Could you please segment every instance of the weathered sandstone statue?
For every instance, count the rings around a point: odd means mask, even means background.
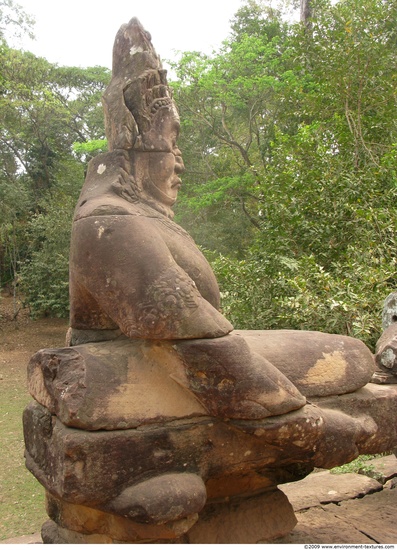
[[[35,402],[24,411],[26,465],[46,488],[49,521],[43,528],[43,541],[74,543],[177,541],[182,542],[267,542],[290,531],[296,522],[291,506],[277,485],[302,478],[315,467],[327,468],[353,460],[358,454],[392,450],[396,445],[396,426],[389,421],[397,416],[397,391],[392,387],[369,384],[374,371],[374,357],[360,341],[337,335],[295,331],[236,331],[219,311],[219,288],[209,265],[189,235],[173,221],[172,207],[177,197],[184,165],[177,144],[180,120],[162,67],[148,34],[134,18],[115,37],[112,80],[103,97],[109,152],[92,159],[75,212],[70,259],[71,322],[68,348],[39,350],[28,365],[28,385]]]
[[[376,345],[375,354],[375,361],[378,370],[375,372],[372,380],[377,383],[384,384],[384,383],[393,384],[397,384],[397,292],[392,292],[387,297],[384,303],[382,318],[382,327],[384,331],[381,335]]]

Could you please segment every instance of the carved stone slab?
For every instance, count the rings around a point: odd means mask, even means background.
[[[355,498],[362,498],[364,495],[383,490],[382,484],[375,480],[364,475],[352,473],[348,473],[341,475],[334,474],[327,471],[323,472],[313,473],[298,482],[280,485],[280,489],[286,494],[295,511],[302,510],[323,504],[336,503]]]
[[[155,472],[157,476],[173,473],[192,473],[204,480],[208,499],[248,494],[285,482],[293,481],[308,474],[314,467],[330,468],[350,461],[360,454],[388,451],[395,445],[396,427],[389,419],[395,416],[397,389],[390,386],[381,398],[379,391],[386,388],[370,384],[360,392],[360,399],[354,394],[341,396],[335,404],[335,398],[322,399],[322,404],[348,410],[352,416],[339,411],[308,405],[288,414],[255,421],[226,421],[209,417],[182,420],[127,430],[88,432],[66,427],[43,407],[34,403],[25,410],[24,421],[27,466],[50,492],[61,499],[114,512],[112,504],[122,491],[135,485]]]
[[[269,361],[278,369],[307,397],[334,395],[350,393],[360,388],[370,381],[375,368],[374,360],[370,351],[361,341],[346,336],[309,331],[288,330],[258,331],[234,331],[245,339],[251,350],[258,353]]]
[[[28,387],[32,396],[66,425],[88,430],[133,428],[145,424],[206,415],[231,418],[252,419],[284,414],[302,407],[305,403],[305,396],[325,396],[357,389],[371,379],[373,362],[369,350],[360,342],[351,338],[314,332],[286,331],[235,331],[224,338],[180,341],[165,341],[131,340],[121,336],[114,341],[92,343],[56,350],[41,350],[32,357],[28,367]],[[268,356],[277,366],[268,361]]]

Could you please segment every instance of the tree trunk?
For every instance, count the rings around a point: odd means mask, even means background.
[[[304,26],[309,26],[312,13],[311,12],[311,0],[300,0],[300,21],[304,23],[306,25]]]

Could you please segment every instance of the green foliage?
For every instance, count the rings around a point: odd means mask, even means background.
[[[66,157],[72,155],[72,146],[75,141],[86,141],[92,139],[104,139],[104,133],[101,94],[109,78],[108,70],[99,68],[86,69],[59,67],[29,53],[4,47],[1,53],[3,92],[0,96],[0,131],[1,155],[7,162],[8,172],[2,171],[6,179],[14,161],[14,174],[19,175],[22,169],[34,203],[39,201],[43,192],[55,185],[54,173],[59,163]]]
[[[209,58],[192,52],[182,55],[176,70],[175,94],[181,107],[183,136],[181,145],[188,166],[193,160],[193,171],[185,177],[178,217],[203,247],[219,253],[213,263],[222,290],[224,312],[238,328],[294,328],[338,332],[359,337],[372,347],[379,335],[382,301],[396,285],[396,157],[395,76],[397,72],[397,2],[341,0],[337,4],[324,0],[313,0],[311,25],[287,24],[279,13],[262,2],[249,1],[237,13],[232,25],[233,33],[220,51]],[[209,223],[210,231],[203,230],[201,222]],[[251,227],[244,232],[242,220]],[[212,234],[218,228],[219,240]]]
[[[35,315],[40,313],[66,315],[68,307],[68,245],[71,217],[83,181],[88,149],[77,154],[72,146],[76,142],[94,142],[103,144],[105,137],[101,96],[110,78],[109,70],[99,67],[84,69],[73,67],[59,67],[29,53],[10,48],[3,38],[0,47],[0,196],[2,203],[2,214],[0,218],[0,285],[20,283],[18,287],[26,293],[25,297]],[[29,18],[10,0],[0,0],[0,22],[13,21],[23,32],[30,23]]]
[[[70,233],[73,214],[76,198],[60,194],[43,205],[42,212],[33,216],[28,225],[28,234],[30,238],[30,255],[22,264],[19,273],[20,288],[30,309],[32,317],[42,316],[67,317],[69,309],[69,294],[68,290]]]
[[[0,287],[11,283],[15,280],[17,273],[18,265],[26,252],[27,244],[27,240],[25,234],[25,223],[20,220],[21,213],[27,210],[29,206],[28,196],[25,188],[19,180],[10,178],[10,180],[0,181],[0,202],[2,206],[0,229]]]
[[[352,258],[350,265],[334,265],[332,272],[325,271],[323,267],[316,263],[314,256],[302,256],[298,261],[284,256],[256,254],[248,254],[246,260],[234,260],[224,256],[219,256],[211,261],[220,285],[224,313],[238,329],[279,329],[320,330],[331,333],[347,334],[361,339],[373,348],[379,335],[382,306],[387,289],[388,277],[394,276],[395,271],[389,271],[387,266],[381,266],[367,254],[368,265],[364,267],[362,259]]]
[[[73,148],[74,152],[81,156],[85,158],[91,159],[96,155],[107,151],[108,144],[107,143],[107,139],[99,139],[97,140],[92,140],[84,142],[77,142],[73,143]]]
[[[33,317],[48,315],[56,317],[68,317],[69,301],[68,284],[69,276],[68,269],[71,226],[74,211],[84,176],[84,166],[73,158],[69,158],[59,165],[55,176],[58,186],[45,194],[38,206],[38,211],[26,221],[25,234],[28,244],[24,258],[19,262],[18,277],[19,287],[30,310]]]
[[[206,248],[228,255],[232,249],[236,257],[244,257],[245,251],[254,236],[254,227],[248,214],[242,216],[242,212],[246,209],[245,202],[250,199],[245,192],[245,182],[252,180],[252,174],[244,173],[239,176],[211,179],[201,184],[190,197],[187,191],[181,196],[176,208],[176,220],[183,226],[189,228],[189,232],[197,242],[205,242]]]
[[[336,474],[356,473],[368,476],[368,477],[377,478],[374,465],[367,464],[368,461],[373,459],[382,457],[382,454],[375,455],[361,455],[349,463],[341,466],[336,467],[331,469],[331,473]]]

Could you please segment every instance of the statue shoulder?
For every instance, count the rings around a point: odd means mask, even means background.
[[[75,211],[74,220],[94,215],[113,215],[134,214],[136,209],[135,205],[139,200],[134,179],[131,174],[131,170],[130,159],[127,151],[118,150],[107,153],[100,154],[89,162],[85,181]]]

